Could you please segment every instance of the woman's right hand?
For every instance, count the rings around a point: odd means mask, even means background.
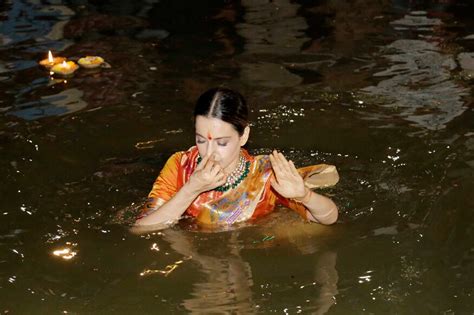
[[[223,170],[221,166],[213,160],[213,156],[206,155],[197,166],[192,175],[190,176],[189,185],[192,190],[199,194],[203,192],[211,190],[216,188],[224,184],[226,180],[226,177]]]

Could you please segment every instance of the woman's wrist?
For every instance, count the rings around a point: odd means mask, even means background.
[[[185,183],[181,189],[183,190],[189,195],[195,198],[201,194],[202,192],[198,189],[194,187],[191,181],[189,181]]]
[[[297,202],[302,203],[304,204],[309,202],[310,201],[312,192],[311,191],[309,188],[305,187],[305,194],[301,197],[299,197],[291,198]]]
[[[330,210],[323,213],[318,213],[310,212],[312,213],[314,217],[316,217],[320,219],[327,217],[332,214],[336,209],[337,211],[337,207],[332,207]]]

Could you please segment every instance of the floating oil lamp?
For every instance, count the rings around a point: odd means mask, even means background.
[[[46,59],[44,59],[39,62],[40,64],[48,69],[52,68],[54,65],[59,64],[65,61],[67,59],[63,57],[53,57],[53,56],[50,50],[48,52],[48,58]]]
[[[64,62],[54,65],[51,69],[51,71],[56,74],[65,75],[63,76],[69,75],[73,73],[79,68],[77,64],[75,62],[71,61],[62,61]]]
[[[90,68],[88,69],[95,68],[96,68],[100,66],[104,63],[104,59],[102,57],[98,56],[85,56],[87,57],[80,58],[78,61],[79,65],[85,68]]]

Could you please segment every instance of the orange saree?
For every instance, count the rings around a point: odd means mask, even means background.
[[[281,196],[270,186],[270,179],[273,173],[268,155],[251,156],[246,150],[242,149],[242,153],[245,159],[250,162],[249,174],[238,186],[225,192],[221,192],[214,190],[205,192],[198,196],[186,211],[185,215],[195,217],[200,224],[211,225],[227,225],[248,220],[252,220],[263,216],[273,211],[276,204],[281,204],[293,210],[306,219],[306,208],[301,204]],[[199,154],[196,147],[192,147],[187,151],[177,152],[170,157],[157,178],[149,195],[141,216],[145,216],[158,208],[173,197],[176,192],[188,181],[196,166]],[[322,166],[315,165],[298,169],[303,178],[310,173]]]

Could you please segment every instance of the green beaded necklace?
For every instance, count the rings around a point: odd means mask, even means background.
[[[230,174],[228,176],[224,184],[214,189],[216,191],[225,192],[232,188],[232,189],[236,187],[246,178],[249,173],[250,169],[250,161],[246,161],[244,157],[240,154],[239,160],[239,164],[235,170]],[[197,161],[198,165],[202,160],[201,156],[198,156]]]

